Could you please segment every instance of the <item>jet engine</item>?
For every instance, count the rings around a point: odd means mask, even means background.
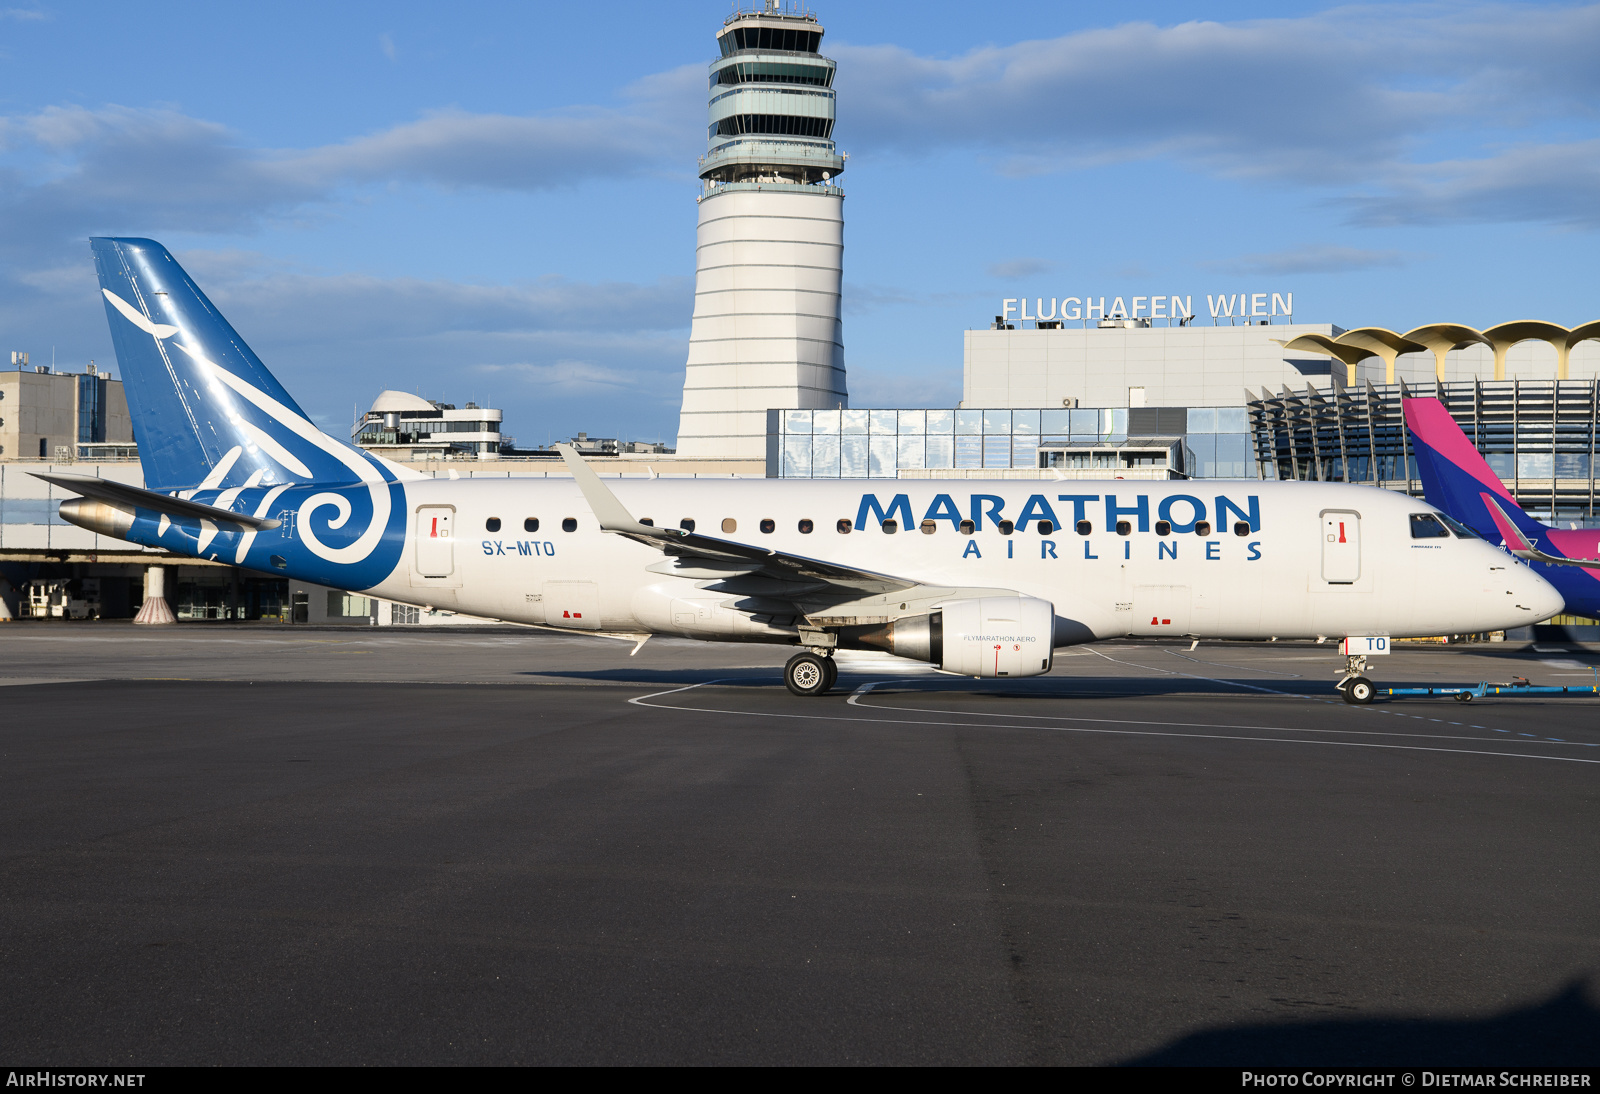
[[[1049,671],[1052,663],[1055,623],[1054,607],[1050,602],[1026,596],[969,598],[946,603],[938,611],[878,625],[847,627],[841,631],[841,644],[848,648],[880,649],[898,656],[933,663],[946,671],[981,678],[1033,676]]]

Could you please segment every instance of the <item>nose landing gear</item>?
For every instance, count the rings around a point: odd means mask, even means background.
[[[1371,681],[1364,675],[1367,669],[1367,655],[1347,655],[1341,678],[1336,687],[1341,693],[1345,702],[1355,705],[1365,705],[1371,703],[1375,694],[1375,688]]]
[[[827,693],[837,681],[838,669],[832,656],[807,650],[797,654],[788,661],[784,670],[784,681],[787,688],[792,694],[802,697],[818,696]]]

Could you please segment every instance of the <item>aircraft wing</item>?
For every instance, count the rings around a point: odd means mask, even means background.
[[[1516,527],[1493,496],[1482,492],[1481,497],[1508,551],[1516,557],[1532,561],[1594,569],[1600,569],[1600,560],[1581,560],[1553,556],[1541,550]]]
[[[173,497],[96,477],[70,474],[46,474],[29,472],[35,477],[92,499],[152,510],[176,518],[200,519],[227,524],[250,530],[263,530],[277,528],[281,522],[268,518],[260,518],[181,498]]]
[[[816,621],[824,619],[856,622],[890,619],[909,612],[926,610],[932,601],[961,597],[1015,595],[1015,590],[930,587],[918,581],[673,528],[660,528],[638,522],[570,445],[557,445],[602,529],[659,549],[669,558],[648,568],[652,572],[718,582],[716,589],[737,598],[729,606],[753,613],[780,611],[802,613]]]

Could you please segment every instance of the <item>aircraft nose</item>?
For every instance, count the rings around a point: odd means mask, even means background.
[[[1527,566],[1518,566],[1514,572],[1516,580],[1514,587],[1517,594],[1516,603],[1534,612],[1534,621],[1543,620],[1562,612],[1565,606],[1564,598],[1551,583]]]

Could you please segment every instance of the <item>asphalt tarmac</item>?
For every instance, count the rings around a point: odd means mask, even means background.
[[[0,1062],[10,1065],[609,1063],[1203,1063],[1240,1065],[1600,1065],[1600,699],[1339,702],[1332,690],[1338,655],[1315,645],[1114,643],[1061,652],[1050,676],[1002,684],[945,677],[882,658],[851,657],[833,695],[796,700],[778,682],[786,650],[654,640],[632,657],[625,643],[521,631],[10,624],[1,630],[0,738]],[[1578,647],[1408,648],[1376,666],[1379,683],[1587,682],[1599,657]]]

